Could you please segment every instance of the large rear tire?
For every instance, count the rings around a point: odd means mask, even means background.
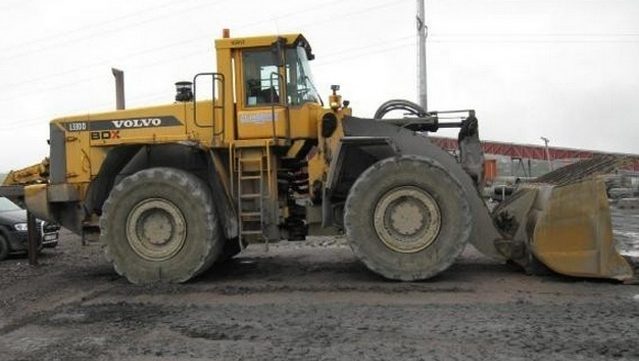
[[[345,225],[347,238],[353,251],[369,269],[389,279],[407,281],[422,280],[435,276],[449,267],[460,254],[469,240],[472,226],[472,215],[461,185],[453,176],[433,160],[416,156],[402,156],[381,160],[362,173],[350,190],[345,207]]]
[[[107,259],[112,262],[116,271],[133,283],[142,284],[157,282],[175,283],[187,281],[208,269],[222,252],[223,243],[210,191],[206,184],[196,176],[181,170],[170,168],[153,168],[140,171],[124,179],[114,187],[105,203],[100,221],[101,233],[101,241],[104,245]]]

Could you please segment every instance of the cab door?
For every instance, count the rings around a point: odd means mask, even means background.
[[[240,98],[238,100],[237,123],[238,139],[289,138],[288,112],[286,98],[286,75],[283,67],[278,67],[276,56],[270,48],[246,49],[240,55],[241,59],[240,66],[236,69],[239,88],[238,94]]]

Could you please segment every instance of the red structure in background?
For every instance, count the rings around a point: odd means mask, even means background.
[[[498,174],[497,164],[496,159],[485,159],[484,162],[484,180],[489,183],[491,183],[497,178]]]
[[[546,160],[546,154],[544,146],[529,145],[503,142],[489,141],[481,141],[483,153],[507,156],[514,158],[542,160]],[[612,153],[587,150],[553,147],[548,148],[551,160],[572,159],[584,159],[591,158],[598,155],[615,155],[632,159],[632,164],[625,169],[639,171],[639,155],[633,154]],[[447,151],[453,151],[458,149],[458,144],[457,139],[453,138],[429,136],[431,141]]]

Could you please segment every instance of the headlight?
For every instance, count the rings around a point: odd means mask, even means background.
[[[19,224],[14,224],[14,227],[16,231],[22,231],[26,232],[28,227],[27,224],[28,223],[17,223]]]

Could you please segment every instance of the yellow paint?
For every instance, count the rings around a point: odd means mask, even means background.
[[[89,182],[97,175],[108,152],[113,147],[130,144],[161,144],[183,142],[195,143],[205,148],[220,149],[245,145],[234,143],[254,139],[261,147],[267,139],[277,138],[277,143],[285,145],[296,139],[317,139],[318,121],[322,111],[320,104],[308,103],[297,106],[288,106],[283,100],[274,106],[249,106],[244,103],[242,56],[244,49],[270,48],[279,38],[285,39],[288,46],[303,38],[301,34],[277,35],[215,40],[218,71],[225,81],[216,83],[216,99],[198,99],[197,104],[186,102],[105,112],[76,115],[55,119],[51,122],[65,130],[67,178],[68,183],[80,184]],[[98,131],[109,133],[96,135],[92,126],[96,122],[152,118],[160,116],[172,116],[181,124],[173,126],[134,128],[121,128]],[[87,129],[69,130],[71,123],[88,124]],[[18,182],[25,183],[28,179],[25,174]],[[286,84],[281,84],[281,91],[286,92]],[[284,68],[280,68],[281,77],[285,76]],[[210,78],[198,85],[208,84]]]
[[[567,275],[585,277],[610,278],[625,280],[633,278],[633,270],[626,260],[615,251],[610,213],[603,179],[589,178],[577,183],[554,188],[548,198],[542,201],[541,212],[537,220],[531,245],[533,254],[543,263],[556,272]]]
[[[285,201],[278,204],[277,173],[282,153],[294,158],[307,140],[317,142],[308,157],[309,186],[312,193],[314,183],[326,181],[331,161],[344,134],[342,124],[344,117],[351,114],[351,108],[341,108],[341,95],[330,95],[326,109],[315,103],[293,105],[287,104],[287,81],[279,83],[280,100],[275,104],[250,104],[244,88],[243,55],[245,50],[269,50],[278,39],[284,39],[288,47],[300,40],[307,43],[300,33],[252,37],[221,39],[215,40],[217,72],[223,80],[216,83],[217,90],[212,99],[197,99],[197,103],[185,102],[91,114],[85,114],[53,119],[52,124],[65,131],[66,183],[72,185],[83,200],[91,182],[98,174],[109,151],[121,145],[187,143],[213,152],[215,166],[224,186],[232,195],[237,183],[235,176],[239,157],[259,157],[266,167],[267,191],[275,208],[271,211],[279,217],[285,217],[288,211]],[[555,271],[566,275],[626,279],[633,276],[630,266],[614,249],[609,212],[602,181],[590,180],[568,186],[553,188],[552,193],[537,197],[535,208],[537,220],[529,247],[539,260]],[[44,219],[53,219],[46,184],[32,184],[46,182],[49,164],[45,162],[11,173],[4,185],[28,185],[25,189],[26,204],[33,213]],[[323,115],[331,112],[337,116],[337,127],[331,136],[324,138],[321,133]],[[281,79],[286,79],[285,67],[278,67],[278,74]],[[175,124],[167,125],[165,118],[175,119]],[[164,117],[162,121],[156,124],[158,117]],[[110,129],[96,129],[103,126]]]
[[[288,44],[294,43],[298,38],[303,37],[300,33],[292,34],[273,35],[237,38],[231,38],[219,39],[215,41],[216,50],[227,49],[238,49],[262,47],[269,47],[280,38],[284,38]]]
[[[286,66],[277,67],[279,101],[274,104],[266,104],[255,101],[246,96],[243,62],[245,51],[265,50],[272,51],[274,43],[283,39],[288,47],[302,45],[310,52],[309,44],[300,33],[240,38],[220,39],[215,41],[217,69],[216,90],[210,99],[201,98],[202,91],[196,91],[196,102],[171,102],[159,105],[106,112],[74,115],[54,119],[51,124],[64,132],[65,144],[66,183],[73,186],[83,200],[91,183],[99,173],[110,150],[123,145],[189,144],[214,153],[217,173],[223,177],[222,184],[233,194],[236,181],[235,176],[237,155],[264,154],[267,167],[268,191],[272,204],[279,205],[279,209],[273,209],[272,214],[286,216],[286,200],[278,203],[277,174],[280,164],[280,157],[287,154],[297,155],[306,141],[317,142],[311,154],[308,167],[310,183],[326,179],[329,164],[335,148],[343,134],[340,120],[352,110],[339,107],[336,96],[331,97],[334,103],[331,108],[323,108],[319,103],[309,102],[294,105],[293,99],[301,99],[298,94],[288,96]],[[25,185],[38,181],[46,182],[47,166],[38,165],[26,170],[13,183]],[[321,118],[327,112],[334,112],[339,119],[337,129],[331,137],[324,139],[321,135]],[[32,198],[29,202],[34,208],[46,213],[47,194],[34,191],[28,197]],[[209,87],[212,78],[202,75],[196,86]],[[171,99],[174,94],[167,94],[167,99]]]

